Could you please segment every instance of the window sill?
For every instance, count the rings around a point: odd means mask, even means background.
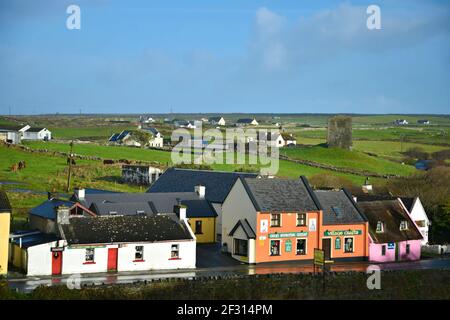
[[[274,228],[281,228],[281,225],[272,226],[272,225],[269,227]]]
[[[137,259],[139,260],[133,260],[133,262],[145,262],[145,260],[141,259]]]
[[[203,235],[203,232],[198,232],[197,234],[197,232],[193,234],[198,235]]]
[[[176,258],[170,258],[167,260],[180,260],[182,259],[178,257]]]
[[[96,264],[96,262],[84,262],[83,265],[87,265]]]

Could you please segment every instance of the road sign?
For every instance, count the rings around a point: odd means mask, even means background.
[[[325,262],[324,255],[324,250],[314,248],[314,265],[316,265],[323,266]]]

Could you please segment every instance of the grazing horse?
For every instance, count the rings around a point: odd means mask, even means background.
[[[25,161],[19,161],[18,166],[18,170],[21,170],[25,168],[26,166],[26,165]]]
[[[17,164],[13,164],[11,167],[11,171],[13,172],[17,172],[18,168]]]

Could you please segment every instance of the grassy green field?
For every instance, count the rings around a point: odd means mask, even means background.
[[[350,151],[341,149],[333,148],[332,149],[321,146],[311,146],[313,147],[297,148],[287,148],[281,151],[282,154],[294,159],[299,159],[312,161],[343,168],[349,168],[367,171],[375,173],[387,174],[408,175],[415,171],[415,167],[400,164],[380,158],[367,155],[359,151]]]
[[[120,132],[127,129],[135,129],[135,127],[127,126],[99,126],[95,127],[88,127],[74,128],[68,127],[64,128],[58,127],[50,127],[49,129],[52,133],[53,139],[63,139],[68,140],[72,139],[85,140],[102,140],[106,141],[113,133]]]

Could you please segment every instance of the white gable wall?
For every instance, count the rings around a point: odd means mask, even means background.
[[[232,239],[229,235],[230,232],[240,219],[247,219],[252,228],[256,233],[256,211],[251,200],[248,195],[241,180],[237,179],[224,202],[222,206],[222,244],[227,243],[227,250],[232,253],[233,243]]]
[[[418,221],[425,221],[425,225],[424,227],[418,226],[418,228],[422,235],[423,236],[422,245],[424,245],[428,243],[428,239],[429,225],[430,223],[424,208],[420,200],[421,199],[417,197],[414,201],[413,207],[411,210],[410,215],[413,221],[417,224],[418,224]]]

